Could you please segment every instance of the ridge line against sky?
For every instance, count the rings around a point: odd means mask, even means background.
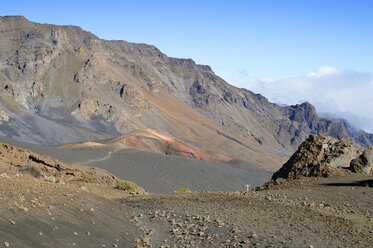
[[[62,25],[75,25],[93,33],[104,39],[117,39],[154,45],[170,57],[191,58],[200,64],[209,64],[215,72],[229,82],[238,83],[248,78],[285,78],[304,75],[320,66],[327,65],[350,70],[373,73],[373,31],[373,19],[371,15],[373,8],[373,1],[316,0],[312,1],[239,1],[235,0],[227,1],[212,0],[196,1],[110,1],[77,1],[67,0],[59,2],[42,1],[38,0],[32,1],[19,0],[19,1],[3,0],[0,15],[23,15],[31,21]]]
[[[352,123],[373,133],[373,111],[366,107],[370,99],[367,90],[372,90],[373,58],[373,17],[373,0],[349,0],[277,1],[273,0],[251,1],[238,0],[224,1],[215,0],[193,1],[148,1],[144,0],[134,1],[102,1],[92,0],[51,2],[47,1],[3,0],[0,15],[22,15],[33,22],[79,26],[103,39],[115,39],[154,45],[168,56],[183,58],[192,58],[196,63],[210,65],[217,75],[234,85],[247,88],[263,95],[275,102],[289,104],[299,103],[306,100],[315,105],[318,111],[336,113],[350,121],[361,119]],[[333,68],[341,73],[311,78],[307,76],[313,73],[319,73],[322,68]],[[345,104],[349,91],[354,93],[349,104]],[[334,109],[325,108],[333,103]],[[307,88],[313,94],[305,94]]]

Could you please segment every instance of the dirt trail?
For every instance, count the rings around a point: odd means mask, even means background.
[[[74,162],[77,164],[84,165],[92,163],[99,162],[109,159],[112,155],[114,153],[122,149],[115,149],[117,150],[109,151],[107,154],[107,155],[101,158],[89,160],[87,161],[78,162]]]

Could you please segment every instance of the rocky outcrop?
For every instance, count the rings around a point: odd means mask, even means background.
[[[17,147],[2,143],[0,143],[0,172],[4,174],[2,175],[19,173],[31,175],[39,179],[48,180],[59,183],[72,183],[76,182],[87,183],[94,183],[105,187],[116,188],[122,180],[102,169],[77,165],[67,164],[50,157],[41,155],[22,148]],[[138,190],[139,193],[144,193],[145,191],[139,187]]]
[[[311,135],[300,145],[298,149],[284,165],[276,172],[272,175],[272,180],[275,180],[279,178],[290,179],[296,179],[302,177],[326,177],[338,174],[342,174],[349,170],[351,161],[356,158],[359,154],[358,150],[353,145],[350,139],[346,138],[340,139],[333,138],[322,134],[317,134],[315,135]]]
[[[370,149],[366,149],[359,157],[352,160],[349,169],[354,172],[361,173],[369,174],[373,174],[373,148],[368,148]]]

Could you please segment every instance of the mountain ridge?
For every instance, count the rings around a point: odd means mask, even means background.
[[[75,26],[61,26],[33,23],[22,17],[0,17],[0,66],[0,86],[4,89],[0,94],[0,116],[3,116],[0,131],[1,135],[36,143],[52,145],[103,139],[143,128],[150,128],[183,140],[198,147],[264,165],[273,164],[276,168],[290,155],[309,134],[321,132],[336,137],[349,136],[367,147],[373,145],[373,136],[364,132],[353,132],[341,122],[336,123],[317,116],[315,108],[308,103],[282,107],[268,101],[264,96],[230,85],[214,73],[209,66],[196,64],[192,59],[179,59],[169,57],[152,45],[122,41],[111,41],[99,39],[96,35]]]

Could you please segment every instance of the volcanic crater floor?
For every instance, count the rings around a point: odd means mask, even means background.
[[[371,247],[373,240],[373,176],[353,175],[347,177],[325,178],[310,178],[288,181],[268,187],[263,187],[257,191],[223,193],[180,193],[165,195],[154,194],[144,195],[119,194],[117,190],[98,190],[94,184],[69,184],[61,185],[38,180],[28,175],[21,176],[0,177],[0,245],[11,247]]]

